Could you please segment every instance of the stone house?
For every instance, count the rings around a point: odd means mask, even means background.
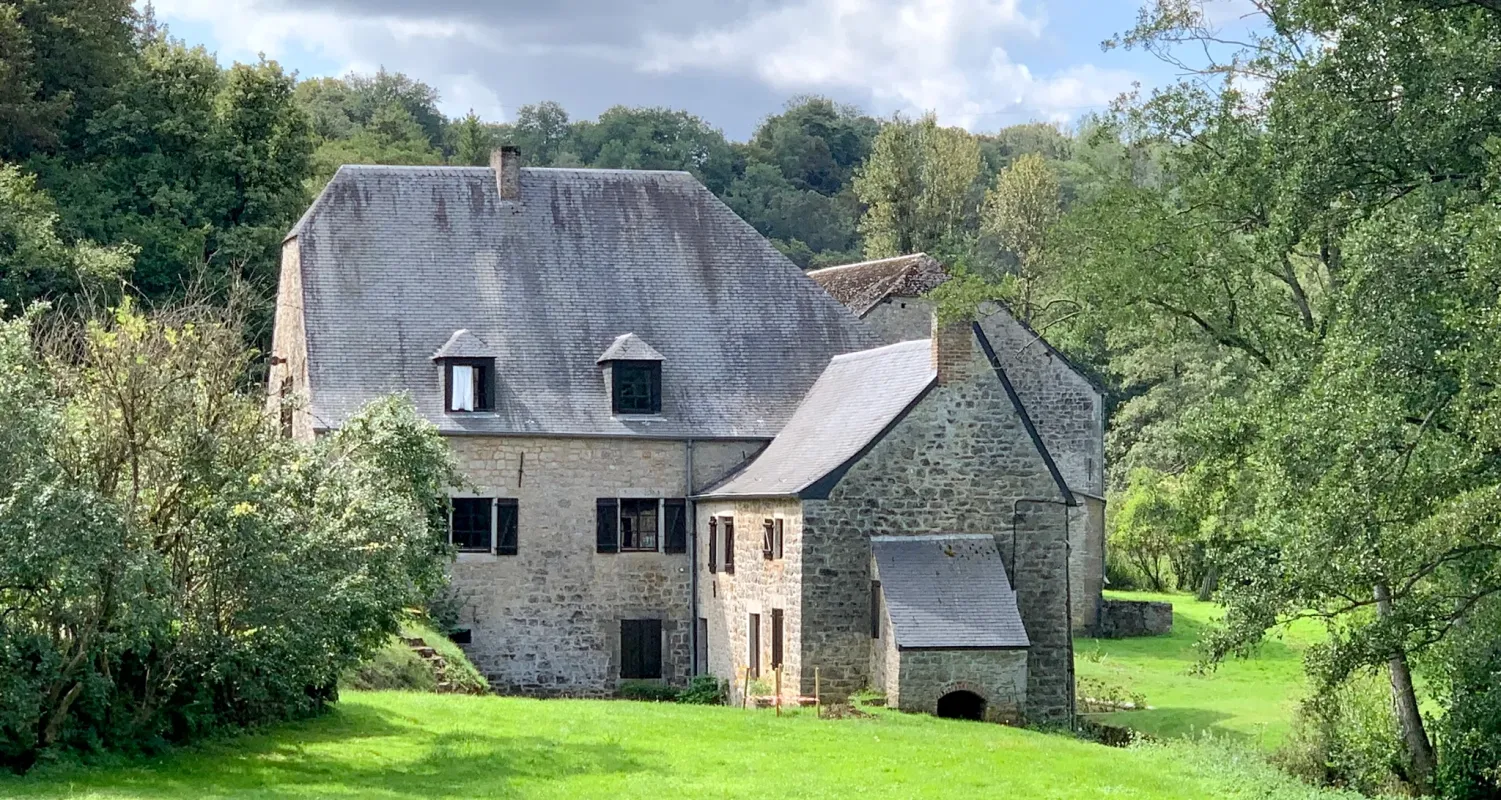
[[[896,343],[797,269],[686,172],[520,168],[515,150],[502,149],[487,167],[343,167],[284,240],[269,394],[289,435],[308,438],[333,429],[373,397],[403,391],[449,441],[470,483],[453,492],[453,583],[470,640],[464,648],[500,691],[545,696],[608,696],[632,679],[684,684],[694,674],[711,673],[744,686],[747,671],[768,677],[779,668],[786,700],[821,690],[826,700],[879,684],[901,708],[1060,722],[1072,714],[1070,527],[1081,503],[1046,445],[1047,415],[1030,418],[1020,385],[1007,380],[1013,349],[1002,317],[922,331]]]

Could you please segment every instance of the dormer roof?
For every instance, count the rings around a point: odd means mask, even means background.
[[[633,333],[626,333],[614,339],[611,345],[598,357],[596,364],[602,364],[612,361],[665,361],[664,357],[650,345]]]
[[[452,358],[494,358],[495,354],[484,341],[473,335],[466,329],[458,329],[452,334],[443,346],[438,349],[431,357],[434,361]]]

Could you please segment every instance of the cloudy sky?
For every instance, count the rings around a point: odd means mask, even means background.
[[[880,114],[934,110],[944,122],[982,131],[1029,120],[1066,121],[1103,106],[1137,81],[1148,87],[1172,79],[1169,68],[1142,52],[1101,52],[1100,41],[1132,25],[1140,0],[224,0],[154,0],[157,15],[178,38],[205,45],[227,63],[266,54],[306,77],[387,68],[409,74],[439,88],[443,110],[453,117],[472,109],[488,120],[510,120],[518,106],[549,99],[562,102],[574,117],[592,117],[610,105],[662,105],[688,109],[739,140],[796,93],[821,93]]]

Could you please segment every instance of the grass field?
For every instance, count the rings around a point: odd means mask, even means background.
[[[1196,601],[1189,595],[1157,595],[1142,593],[1108,593],[1113,596],[1131,599],[1165,600],[1174,603],[1174,628],[1169,636],[1118,640],[1076,639],[1076,673],[1081,680],[1094,679],[1144,695],[1150,710],[1095,715],[1102,721],[1162,737],[1176,737],[1205,731],[1242,739],[1270,749],[1283,740],[1305,687],[1300,654],[1322,635],[1315,623],[1302,622],[1263,644],[1252,659],[1228,661],[1207,674],[1192,673],[1200,655],[1194,647],[1204,629],[1223,612],[1217,605]]]
[[[1257,759],[1188,743],[1120,750],[1056,735],[889,712],[870,719],[821,720],[808,713],[779,718],[769,711],[615,701],[542,701],[495,697],[351,692],[324,717],[182,751],[164,757],[105,765],[44,767],[23,778],[0,778],[0,798],[213,799],[374,798],[378,800],[441,800],[445,798],[610,798],[614,800],[688,798],[939,798],[996,797],[1057,800],[1106,797],[1122,800],[1197,800],[1201,798],[1328,798],[1275,773]]]

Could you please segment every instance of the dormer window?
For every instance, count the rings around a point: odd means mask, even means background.
[[[650,361],[618,361],[613,364],[612,412],[616,414],[659,414],[661,410],[661,363]]]
[[[466,330],[460,329],[432,356],[433,360],[441,366],[443,374],[444,410],[448,413],[492,412],[495,407],[495,357],[485,343]]]
[[[662,413],[662,355],[635,334],[628,333],[616,338],[596,362],[605,368],[606,389],[609,393],[612,415],[654,415]]]
[[[444,359],[447,374],[445,408],[451,413],[494,411],[494,359]]]

